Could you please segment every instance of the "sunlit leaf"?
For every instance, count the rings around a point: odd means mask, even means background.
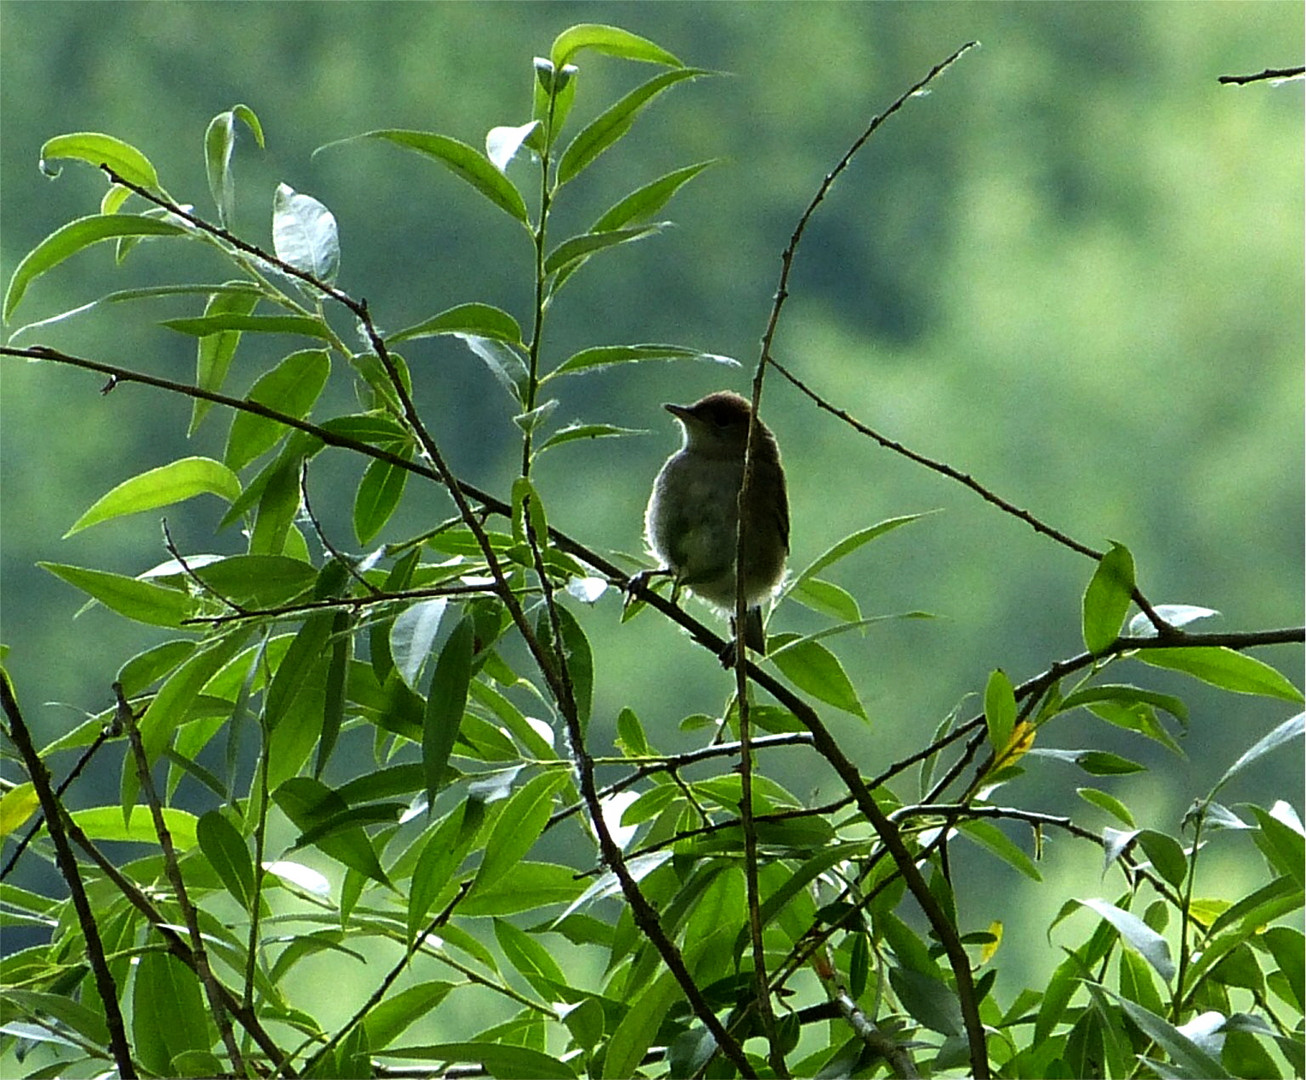
[[[850,713],[864,720],[868,718],[852,684],[837,657],[817,641],[807,639],[785,644],[774,651],[769,658],[800,689],[827,703]]]
[[[649,40],[617,27],[601,24],[586,23],[569,27],[555,38],[550,51],[550,60],[556,69],[568,63],[581,51],[589,50],[627,59],[656,63],[672,67],[681,67],[681,63],[675,56]]]
[[[324,204],[311,196],[297,192],[287,184],[279,183],[274,194],[273,209],[273,239],[274,251],[280,260],[322,282],[330,284],[334,281],[339,268],[340,252],[337,222]]]
[[[486,135],[486,155],[493,165],[501,172],[505,172],[508,165],[517,153],[521,146],[541,124],[538,120],[532,120],[526,124],[518,126],[498,126],[491,129]]]
[[[1278,698],[1296,703],[1303,702],[1302,693],[1283,675],[1273,667],[1255,658],[1224,647],[1203,646],[1140,649],[1135,658],[1152,665],[1183,672],[1228,691]]]
[[[57,176],[59,171],[50,167],[48,162],[66,159],[80,160],[96,167],[107,165],[124,179],[155,192],[161,190],[155,168],[146,156],[135,147],[113,136],[94,132],[78,132],[53,137],[43,144],[40,154],[40,169],[48,175]]]
[[[330,362],[326,350],[309,349],[295,352],[285,357],[277,366],[260,377],[246,395],[247,399],[298,419],[306,417],[323,391],[330,373]],[[278,421],[252,412],[239,411],[233,417],[224,455],[226,465],[237,472],[269,450],[292,430]]]
[[[425,337],[459,333],[494,339],[513,344],[521,344],[521,332],[519,324],[511,315],[492,305],[474,302],[458,305],[420,323],[387,336],[387,341],[393,343]]]
[[[188,457],[148,471],[122,482],[88,508],[65,534],[66,538],[94,524],[180,502],[200,494],[213,494],[231,503],[241,492],[239,480],[231,469],[216,461],[202,457]]]
[[[163,587],[129,577],[104,571],[48,562],[37,562],[40,566],[91,596],[106,607],[130,619],[151,625],[177,628],[194,613],[196,603],[187,592]]]
[[[719,159],[713,159],[673,171],[639,188],[615,204],[595,221],[590,231],[595,232],[621,228],[631,223],[643,220],[657,213],[683,185],[710,166],[717,164]]]
[[[1170,953],[1170,947],[1165,938],[1152,929],[1137,916],[1106,901],[1094,898],[1080,898],[1076,902],[1093,911],[1116,928],[1128,943],[1138,951],[1167,983],[1171,982],[1175,973],[1175,965]]]
[[[1117,638],[1130,604],[1135,583],[1134,563],[1131,553],[1124,545],[1112,543],[1110,549],[1103,555],[1083,597],[1083,635],[1086,647],[1090,653],[1099,654],[1111,645]]]
[[[728,357],[682,346],[663,344],[640,344],[632,345],[591,347],[574,354],[550,372],[546,378],[605,366],[654,360],[660,361],[685,359],[707,361],[736,367],[740,366],[738,361]]]

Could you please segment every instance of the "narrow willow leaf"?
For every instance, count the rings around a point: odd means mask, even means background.
[[[491,162],[474,148],[455,139],[433,133],[407,130],[388,129],[373,131],[328,145],[335,146],[361,139],[383,140],[418,153],[445,166],[495,204],[523,224],[529,224],[529,215],[524,201],[519,191]],[[318,147],[315,154],[328,147]]]
[[[1068,750],[1041,748],[1029,750],[1030,755],[1050,758],[1074,764],[1091,775],[1123,775],[1147,770],[1145,766],[1116,754],[1104,751],[1084,750]]]
[[[217,810],[211,810],[200,817],[196,826],[197,840],[206,860],[217,873],[227,890],[243,908],[248,910],[254,894],[254,876],[252,860],[245,840],[227,817]]]
[[[365,470],[356,493],[354,508],[354,528],[361,544],[368,545],[382,529],[397,508],[409,477],[409,471],[390,462],[376,459],[370,461]],[[405,454],[405,461],[410,456]]]
[[[470,617],[464,617],[455,628],[446,642],[437,661],[427,701],[423,723],[422,755],[428,805],[434,804],[436,795],[445,784],[448,773],[447,764],[463,719],[471,676],[474,647],[474,623]]]
[[[1306,731],[1306,713],[1299,713],[1277,726],[1259,740],[1241,756],[1221,777],[1212,795],[1226,784],[1237,773],[1263,756],[1281,745],[1301,738]]]
[[[257,555],[238,555],[194,568],[195,575],[219,596],[243,605],[258,607],[272,607],[302,596],[313,587],[318,575],[313,565],[300,559],[285,556]]]
[[[614,26],[586,23],[570,27],[558,35],[551,46],[550,59],[556,69],[568,63],[580,52],[587,49],[605,54],[632,60],[655,63],[671,67],[682,67],[682,63],[672,54],[649,40]]]
[[[407,911],[407,938],[410,943],[415,940],[438,897],[450,883],[454,874],[458,870],[471,847],[479,828],[479,822],[464,821],[467,803],[458,803],[431,833],[423,846],[412,875]]]
[[[465,343],[468,348],[486,364],[495,378],[514,400],[520,404],[524,399],[526,384],[529,377],[527,368],[520,354],[505,342],[473,334],[455,332],[454,336]]]
[[[31,781],[13,787],[0,798],[0,837],[8,836],[26,823],[39,808],[40,800]]]
[[[333,622],[331,642],[331,655],[327,673],[323,719],[320,736],[317,742],[317,755],[313,775],[319,778],[329,760],[346,717],[347,705],[348,672],[352,655],[353,637],[350,631],[351,615],[344,611],[336,611]]]
[[[3,319],[8,322],[27,289],[35,279],[82,249],[101,241],[131,237],[188,235],[188,230],[171,222],[145,216],[117,215],[99,215],[77,219],[63,226],[44,239],[23,258],[12,275],[4,300]]]
[[[553,807],[553,795],[567,780],[566,775],[555,770],[537,775],[513,795],[500,814],[486,843],[484,856],[472,888],[473,893],[489,888],[512,871],[535,843],[547,823]]]
[[[578,440],[648,434],[647,429],[631,429],[608,424],[588,424],[576,423],[557,430],[538,446],[535,452],[536,456],[553,447]]]
[[[597,117],[578,133],[563,153],[557,168],[557,184],[562,185],[574,178],[629,131],[640,112],[658,96],[676,83],[709,74],[706,70],[679,67],[658,75],[631,91]]]
[[[374,1052],[388,1045],[413,1023],[434,1013],[443,1000],[454,987],[452,983],[440,981],[426,981],[389,994],[368,1011],[364,1021],[369,1045]]]
[[[712,159],[673,171],[633,191],[605,212],[591,227],[591,233],[621,228],[631,223],[641,221],[657,213],[684,184],[712,165],[717,164],[720,159]]]
[[[241,339],[241,330],[227,330],[200,337],[197,348],[196,382],[201,388],[216,392],[222,389],[233,357]],[[260,298],[259,292],[241,291],[228,291],[224,289],[210,295],[204,311],[205,318],[226,315],[248,316],[252,313]],[[197,397],[193,402],[192,418],[188,435],[193,435],[202,420],[214,403]]]
[[[527,146],[538,154],[542,154],[546,143],[551,149],[564,126],[575,98],[577,67],[567,64],[555,67],[548,58],[534,57],[533,64],[535,76],[532,99],[532,117],[541,125],[527,138]]]
[[[134,146],[107,134],[91,132],[78,132],[52,137],[41,148],[39,166],[46,175],[57,176],[59,170],[50,168],[48,162],[64,159],[80,160],[97,168],[103,164],[109,166],[124,179],[156,192],[161,189],[155,168],[146,156]]]
[[[876,524],[857,531],[834,544],[799,573],[794,580],[794,584],[812,577],[831,565],[847,556],[865,544],[925,515],[913,514],[886,519]]]
[[[1131,829],[1135,827],[1135,822],[1131,813],[1125,804],[1110,794],[1094,788],[1076,788],[1077,794],[1086,801],[1109,813],[1122,823]]]
[[[209,1050],[208,1016],[198,978],[191,969],[166,951],[146,951],[137,959],[132,986],[132,1043],[134,1052],[146,1070],[157,1076],[177,1075],[174,1060],[187,1052],[205,1052]]]
[[[1142,649],[1135,654],[1137,659],[1155,666],[1183,672],[1210,684],[1233,692],[1266,696],[1298,703],[1303,701],[1302,693],[1279,671],[1257,659],[1224,647],[1205,646]]]
[[[661,361],[686,359],[712,362],[735,367],[741,366],[738,361],[730,357],[709,353],[683,346],[664,344],[639,344],[633,345],[591,347],[573,355],[547,374],[545,378],[606,366],[654,360]]]
[[[990,822],[981,820],[957,822],[958,830],[974,842],[1034,881],[1042,881],[1042,877],[1034,863],[1029,856],[997,827]]]
[[[391,1055],[403,1058],[445,1062],[453,1061],[476,1063],[487,1075],[500,1077],[531,1078],[535,1080],[576,1080],[577,1074],[569,1065],[539,1050],[520,1045],[487,1041],[472,1041],[397,1047],[379,1052],[381,1056]]]
[[[1188,860],[1181,844],[1171,836],[1151,829],[1143,829],[1138,832],[1137,840],[1152,865],[1164,880],[1177,889],[1181,886],[1188,873]]]
[[[199,337],[232,330],[262,333],[284,333],[330,340],[333,336],[331,329],[323,320],[314,317],[293,315],[259,315],[219,314],[199,317],[164,320],[161,324],[175,331]]]
[[[333,283],[339,270],[340,250],[336,219],[324,204],[311,196],[298,192],[284,183],[279,183],[274,194],[273,209],[273,242],[275,254],[282,261],[322,282]]]
[[[37,562],[38,566],[56,575],[110,609],[130,619],[150,625],[176,628],[195,613],[195,602],[188,593],[105,571],[47,562]]]
[[[1082,898],[1074,901],[1092,910],[1118,930],[1123,938],[1142,955],[1167,984],[1174,979],[1175,965],[1170,953],[1170,947],[1165,938],[1152,929],[1137,916],[1106,901],[1094,898]]]
[[[1135,582],[1135,573],[1132,555],[1124,545],[1113,542],[1100,561],[1084,595],[1082,624],[1085,646],[1090,653],[1099,654],[1109,647],[1118,637],[1130,604]]]
[[[638,241],[667,227],[671,222],[655,222],[647,224],[621,229],[584,233],[565,240],[552,250],[545,259],[544,268],[546,275],[556,277],[552,287],[555,291],[564,278],[582,262],[600,250]]]
[[[395,343],[424,337],[460,333],[494,339],[512,344],[521,344],[521,331],[517,320],[497,307],[482,303],[466,303],[446,310],[423,322],[387,336],[387,342]]]
[[[580,625],[566,607],[558,606],[556,610],[561,631],[563,650],[569,680],[580,723],[584,727],[588,724],[592,704],[594,680],[593,656],[588,639]],[[552,624],[547,611],[542,611],[536,629],[541,645],[549,649],[554,649]],[[532,500],[532,505],[536,505],[537,500]]]
[[[1136,687],[1126,684],[1100,684],[1075,691],[1065,697],[1060,704],[1060,712],[1083,706],[1091,708],[1098,703],[1107,702],[1128,705],[1144,704],[1162,709],[1186,725],[1188,721],[1187,705],[1178,697]]]
[[[319,609],[306,617],[278,666],[265,695],[264,710],[264,724],[268,730],[274,729],[311,676],[320,671],[333,623],[334,612]]]
[[[521,147],[539,126],[540,121],[533,120],[526,124],[518,126],[498,126],[491,129],[486,135],[486,155],[493,165],[501,172],[506,172],[507,167]]]
[[[88,527],[108,520],[174,504],[201,494],[213,494],[230,503],[240,496],[241,485],[234,472],[219,462],[203,457],[189,457],[142,473],[119,484],[89,507],[65,534],[64,539]]]
[[[1009,746],[1017,715],[1017,707],[1012,684],[1002,669],[996,669],[991,674],[987,683],[984,698],[985,719],[994,755],[1001,755]]]
[[[277,787],[273,794],[274,801],[303,834],[315,831],[321,832],[332,819],[349,812],[347,806],[334,791],[310,777],[291,777]],[[391,885],[361,824],[350,827],[322,835],[314,842],[314,846],[343,865],[385,885]]]
[[[256,381],[246,396],[247,400],[261,404],[298,419],[307,416],[325,387],[330,371],[330,361],[326,350],[300,350],[287,356],[274,368]],[[233,417],[224,455],[225,462],[232,470],[239,471],[273,447],[292,430],[277,421],[251,412],[239,411]]]
[[[665,971],[630,1003],[629,1009],[621,1018],[609,1040],[604,1058],[604,1075],[610,1077],[632,1077],[637,1075],[645,1055],[655,1039],[660,1026],[673,1005],[682,999],[683,993],[672,972]]]
[[[770,656],[782,673],[801,689],[819,699],[866,721],[868,717],[842,665],[835,655],[818,642],[809,639],[799,641],[783,646]]]
[[[251,129],[259,146],[263,147],[263,133],[257,117],[247,106],[238,105],[231,109],[220,113],[211,120],[205,135],[205,159],[207,176],[211,194],[218,209],[221,223],[229,228],[234,216],[234,184],[231,176],[230,163],[235,143],[236,120],[244,121]]]
[[[1183,1074],[1190,1077],[1199,1077],[1205,1080],[1228,1080],[1230,1075],[1224,1068],[1218,1058],[1207,1052],[1181,1031],[1166,1020],[1138,1004],[1113,994],[1131,1020],[1150,1038],[1165,1049],[1174,1065],[1183,1070]],[[1107,988],[1102,987],[1106,993],[1114,993]],[[1156,1064],[1149,1061],[1149,1066]]]
[[[496,940],[511,966],[546,1000],[551,1000],[558,992],[558,988],[570,985],[569,981],[547,948],[531,935],[503,919],[495,918],[493,925]]]
[[[396,617],[391,627],[389,638],[390,655],[401,677],[411,688],[416,689],[423,667],[432,653],[441,622],[449,601],[442,596],[414,602]]]
[[[143,843],[158,848],[159,842],[152,816],[147,814],[135,815],[130,823],[126,822],[117,806],[100,806],[74,811],[70,814],[71,819],[93,840]],[[188,850],[197,844],[197,817],[191,813],[172,807],[162,807],[164,821],[175,846],[180,850]]]

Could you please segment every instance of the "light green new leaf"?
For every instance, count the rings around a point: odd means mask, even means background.
[[[1273,697],[1296,703],[1303,702],[1302,693],[1276,669],[1255,658],[1224,647],[1180,647],[1139,650],[1135,658],[1152,665],[1183,672],[1216,686],[1233,692]]]
[[[738,367],[740,362],[732,358],[672,344],[649,344],[591,347],[574,354],[545,376],[546,380],[555,376],[611,365],[655,360],[660,361],[685,359],[707,361]]]
[[[476,149],[458,140],[433,133],[408,130],[386,129],[373,131],[328,145],[335,146],[361,139],[383,140],[420,154],[445,166],[522,224],[529,225],[529,215],[523,198],[513,183]],[[318,147],[314,154],[328,147]]]
[[[450,991],[454,988],[454,984],[441,981],[427,981],[387,995],[374,1007],[369,1010],[364,1021],[369,1045],[374,1053],[389,1044],[414,1022],[433,1013]]]
[[[1034,881],[1042,881],[1041,875],[1028,855],[999,829],[989,821],[979,820],[959,821],[956,826],[961,833]]]
[[[845,671],[836,656],[817,641],[800,639],[776,650],[770,657],[786,677],[802,690],[827,703],[865,720],[869,719]]]
[[[1094,898],[1085,898],[1074,901],[1095,912],[1118,930],[1124,939],[1144,957],[1166,983],[1171,983],[1175,973],[1175,965],[1171,956],[1168,942],[1137,916],[1106,901]]]
[[[551,251],[545,259],[544,268],[546,275],[556,276],[551,289],[556,290],[579,264],[600,250],[638,241],[665,228],[672,223],[663,221],[627,228],[580,234],[564,241]]]
[[[124,179],[155,192],[160,190],[157,173],[149,159],[137,148],[113,136],[94,132],[68,133],[51,138],[41,147],[39,168],[49,176],[58,176],[58,170],[49,168],[48,162],[63,159],[81,160],[97,168],[106,164]]]
[[[152,815],[144,813],[134,816],[130,823],[126,822],[118,806],[102,806],[73,811],[70,817],[92,840],[137,842],[157,846],[159,842]],[[175,846],[181,850],[188,850],[197,843],[197,818],[189,812],[170,807],[163,807],[164,821]]]
[[[577,1074],[569,1065],[541,1051],[524,1046],[488,1041],[475,1041],[399,1047],[377,1051],[377,1056],[395,1056],[407,1059],[449,1062],[475,1062],[485,1070],[485,1074],[507,1080],[576,1080]]]
[[[261,125],[253,111],[244,105],[236,105],[231,109],[218,114],[210,122],[205,135],[205,163],[210,191],[218,208],[221,224],[230,227],[234,212],[234,187],[230,171],[230,162],[235,143],[235,120],[241,120],[249,127],[260,147],[265,146]]]
[[[1000,754],[1008,748],[1017,716],[1017,706],[1013,687],[1009,678],[1001,669],[995,669],[988,678],[984,698],[984,707],[986,723],[994,754]]]
[[[704,70],[679,67],[658,75],[631,91],[583,128],[566,148],[558,164],[557,182],[560,186],[571,180],[629,131],[638,114],[656,97],[678,82],[699,77],[710,73]]]
[[[241,494],[241,485],[234,472],[219,462],[203,457],[189,457],[148,471],[122,482],[94,503],[64,535],[64,539],[88,527],[108,520],[174,504],[201,494],[214,494],[230,503]]]
[[[1084,595],[1082,607],[1082,630],[1087,651],[1096,655],[1108,648],[1117,638],[1130,604],[1135,582],[1135,571],[1132,555],[1124,545],[1113,542],[1100,561]]]
[[[461,333],[498,340],[512,344],[521,344],[521,331],[517,320],[506,312],[489,304],[473,302],[459,305],[446,310],[423,322],[387,336],[387,342],[394,343],[430,336]]]
[[[1181,844],[1171,836],[1151,829],[1143,829],[1138,832],[1137,840],[1152,865],[1164,880],[1177,889],[1181,886],[1188,872],[1188,861]]]
[[[31,781],[11,787],[0,799],[0,837],[8,836],[22,826],[40,808],[40,800]]]
[[[190,968],[165,951],[146,951],[138,958],[132,986],[132,1029],[133,1049],[144,1067],[154,1076],[179,1076],[175,1061],[184,1054],[207,1052],[210,1048],[208,1016],[198,978]]]
[[[1122,823],[1131,829],[1135,828],[1135,823],[1132,814],[1124,803],[1110,794],[1094,788],[1076,788],[1077,794],[1086,801],[1109,813]]]
[[[555,69],[567,64],[581,51],[587,49],[613,56],[639,61],[656,63],[671,67],[682,67],[681,61],[672,54],[649,40],[617,27],[601,24],[586,23],[570,27],[558,35],[551,46],[550,59]]]
[[[80,218],[66,224],[44,239],[22,259],[12,275],[4,301],[3,316],[7,323],[27,289],[34,280],[80,250],[101,241],[131,237],[188,235],[187,229],[170,222],[145,216],[113,214]]]
[[[239,330],[226,330],[212,334],[201,336],[197,344],[196,384],[202,388],[216,392],[221,390],[243,333]],[[204,310],[204,317],[227,315],[247,316],[252,313],[260,298],[258,291],[224,291],[211,294]],[[213,405],[213,401],[197,398],[193,402],[191,424],[187,435],[193,435],[201,421]]]
[[[287,184],[279,183],[274,194],[273,211],[273,242],[275,254],[284,262],[324,283],[333,283],[339,270],[340,253],[337,222],[324,203],[308,195],[297,192]]]
[[[325,386],[330,373],[330,361],[326,350],[311,349],[292,353],[256,381],[246,396],[249,401],[264,405],[298,419],[304,418],[311,410]],[[230,469],[238,471],[269,450],[291,430],[278,421],[251,412],[239,411],[233,418],[223,458]]]
[[[795,582],[787,592],[788,597],[807,607],[845,622],[860,622],[862,618],[861,610],[854,597],[841,587],[819,578],[808,577]]]
[[[660,1025],[673,1004],[684,996],[673,973],[664,971],[631,1005],[618,1024],[609,1042],[604,1056],[602,1077],[606,1080],[616,1080],[637,1075],[642,1060],[656,1037]]]
[[[712,159],[676,170],[640,187],[626,196],[604,213],[591,227],[591,233],[620,228],[632,222],[640,221],[657,213],[683,185],[707,168],[718,163],[719,159]]]
[[[106,607],[130,619],[150,625],[178,628],[186,618],[194,614],[195,602],[188,593],[113,573],[57,563],[41,562],[37,565],[85,592]]]
[[[827,567],[842,559],[863,545],[901,526],[916,520],[925,515],[913,514],[887,519],[849,535],[832,546],[799,573],[786,591],[792,590],[798,582],[811,578]]]

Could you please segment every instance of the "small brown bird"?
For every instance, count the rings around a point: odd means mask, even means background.
[[[727,612],[735,612],[738,507],[751,414],[749,401],[733,392],[719,390],[688,406],[669,404],[665,406],[683,426],[682,447],[666,461],[656,479],[644,518],[647,544],[666,572],[698,597]],[[759,421],[749,494],[742,576],[747,611],[744,630],[745,645],[764,655],[766,646],[760,607],[782,580],[788,548],[789,522],[785,478],[776,441],[769,429]]]

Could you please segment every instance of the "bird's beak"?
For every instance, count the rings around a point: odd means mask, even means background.
[[[665,403],[664,408],[679,419],[684,420],[691,414],[691,407],[672,403]]]

